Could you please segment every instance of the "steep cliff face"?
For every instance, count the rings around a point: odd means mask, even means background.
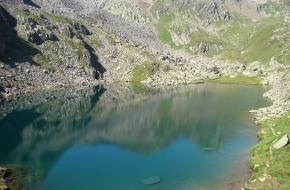
[[[0,5],[0,58],[4,58],[7,45],[16,34],[14,28],[16,25],[16,19],[14,18]]]

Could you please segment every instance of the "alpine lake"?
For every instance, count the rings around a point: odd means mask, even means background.
[[[76,91],[68,90],[36,96],[48,96],[45,100],[37,103],[38,97],[24,97],[16,102],[3,104],[0,120],[0,165],[19,167],[26,172],[21,181],[31,190],[214,190],[223,190],[240,189],[248,180],[251,174],[249,167],[250,148],[257,144],[257,128],[249,111],[269,104],[262,96],[264,90],[262,86],[252,85],[239,85],[204,83],[174,88],[156,90],[141,88],[135,88],[121,84],[117,84],[113,86],[99,86],[89,89]]]

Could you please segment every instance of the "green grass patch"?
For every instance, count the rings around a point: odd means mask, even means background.
[[[77,40],[78,41],[74,40],[66,39],[68,40],[65,40],[66,43],[71,46],[71,47],[77,55],[79,58],[80,59],[83,55],[84,54],[85,48],[81,41]]]
[[[169,29],[171,24],[175,17],[172,13],[171,15],[166,15],[159,18],[158,22],[155,26],[157,30],[158,34],[159,37],[161,41],[172,46],[174,45]]]
[[[156,61],[147,61],[149,62],[145,62],[138,64],[134,65],[132,73],[131,81],[134,82],[140,82],[147,79],[147,78],[155,73],[161,69],[161,63]]]
[[[132,82],[131,85],[133,89],[134,92],[138,94],[143,94],[145,95],[148,91],[148,87],[145,86],[145,85],[140,82]]]
[[[46,58],[43,54],[39,53],[39,54],[34,55],[32,59],[34,59],[32,60],[39,64],[44,68],[50,71],[55,72],[56,70],[49,62],[47,58],[47,56]]]
[[[280,186],[279,190],[289,190],[290,188],[290,181],[288,182],[286,182]]]
[[[132,76],[131,81],[134,82],[141,82],[142,80],[146,80],[147,76],[148,77],[145,66],[144,64],[140,64],[138,65],[134,65],[132,72]]]
[[[49,18],[48,19],[53,21],[56,22],[63,24],[69,24],[73,23],[73,20],[69,18],[65,17],[61,15],[56,14],[46,13],[45,16]]]
[[[280,184],[287,184],[284,186],[289,186],[289,183],[286,183],[290,181],[290,145],[285,147],[278,150],[273,150],[273,160],[271,161],[270,172],[271,176],[275,177]],[[277,138],[281,138],[284,134],[286,134],[290,135],[290,119],[288,118],[290,115],[290,111],[289,113],[282,117],[274,120],[275,121],[270,122],[275,130],[280,133],[279,137]]]
[[[244,84],[255,85],[260,84],[261,78],[258,76],[253,77],[249,77],[244,75],[238,75],[234,77],[233,78],[229,76],[222,76],[216,79],[212,79],[207,81],[214,82],[230,84]]]

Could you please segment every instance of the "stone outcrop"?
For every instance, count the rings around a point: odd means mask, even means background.
[[[204,1],[198,1],[198,3],[194,6],[195,10],[204,14],[208,14],[210,17],[212,21],[219,21],[221,20],[228,21],[231,19],[231,15],[230,12],[227,11],[223,4],[223,2],[219,1],[208,1],[210,2]]]
[[[7,168],[0,167],[0,190],[11,190],[11,188],[9,187],[11,184],[13,180],[12,177],[12,170]]]
[[[211,51],[218,51],[224,48],[222,46],[217,44],[207,43],[201,42],[203,43],[201,43],[195,48],[196,50],[197,51],[201,53],[205,53]]]
[[[90,32],[86,27],[86,26],[78,22],[73,22],[72,25],[74,29],[78,31],[82,34],[86,35],[90,35],[91,33]]]
[[[63,27],[63,34],[68,38],[73,38],[75,36],[75,32],[74,34],[72,27],[69,25],[67,25]]]
[[[27,29],[27,37],[28,41],[29,41],[36,44],[37,45],[41,45],[43,42],[48,40],[53,41],[57,41],[57,38],[53,32],[44,27],[40,25],[34,20],[31,18],[27,18],[29,19],[22,19],[25,21],[21,24],[24,24],[26,29]]]

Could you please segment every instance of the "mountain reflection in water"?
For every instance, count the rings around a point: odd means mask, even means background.
[[[166,156],[179,154],[180,156],[172,156],[173,161],[167,162],[178,167],[179,163],[184,161],[190,167],[193,163],[187,158],[183,160],[183,157],[190,156],[190,151],[196,146],[196,159],[191,161],[201,165],[208,159],[204,155],[215,154],[208,158],[213,160],[224,169],[227,164],[235,163],[228,160],[244,155],[245,159],[250,146],[256,144],[255,129],[251,123],[248,111],[265,105],[262,95],[263,89],[257,86],[202,84],[173,89],[161,90],[145,90],[137,93],[129,86],[122,85],[105,87],[100,85],[92,89],[80,91],[74,95],[64,92],[56,94],[54,98],[29,108],[19,107],[0,119],[0,163],[19,165],[28,168],[27,180],[30,186],[42,189],[55,188],[52,184],[46,185],[40,185],[51,177],[53,169],[66,153],[75,148],[88,151],[81,154],[90,158],[90,153],[102,150],[116,152],[117,157],[125,153],[127,160],[142,159],[138,160],[147,168],[139,167],[139,173],[142,177],[151,165],[158,168],[155,164],[159,162],[161,174],[165,172],[167,166],[160,166],[170,158]],[[123,187],[117,179],[121,175],[106,174],[100,169],[107,181],[119,184],[120,189],[140,189],[144,187],[135,186],[123,179]],[[209,179],[214,180],[210,176],[218,175],[218,168],[211,166]],[[199,171],[184,174],[186,179],[193,178],[198,175]],[[116,187],[103,183],[98,189],[116,189]],[[129,164],[127,179],[134,176],[134,171]],[[85,165],[85,158],[79,158],[78,165]],[[97,156],[101,160],[89,161],[93,165],[97,162],[108,159]],[[176,181],[176,187],[171,184],[172,190],[180,186]],[[87,145],[97,148],[89,151]],[[189,154],[177,153],[183,149]],[[91,185],[84,189],[97,189]],[[157,189],[163,189],[162,182]],[[86,171],[89,179],[90,179],[90,171]],[[79,174],[86,175],[80,169]],[[165,154],[166,150],[170,152],[170,155]],[[108,163],[107,169],[113,163]],[[115,166],[117,170],[123,167]],[[93,183],[98,184],[97,178]],[[76,159],[75,155],[69,159]],[[71,189],[78,189],[76,185]],[[164,185],[164,189],[171,189]],[[201,190],[202,185],[198,184]],[[235,147],[227,150],[231,146]],[[63,188],[67,187],[59,185]]]

